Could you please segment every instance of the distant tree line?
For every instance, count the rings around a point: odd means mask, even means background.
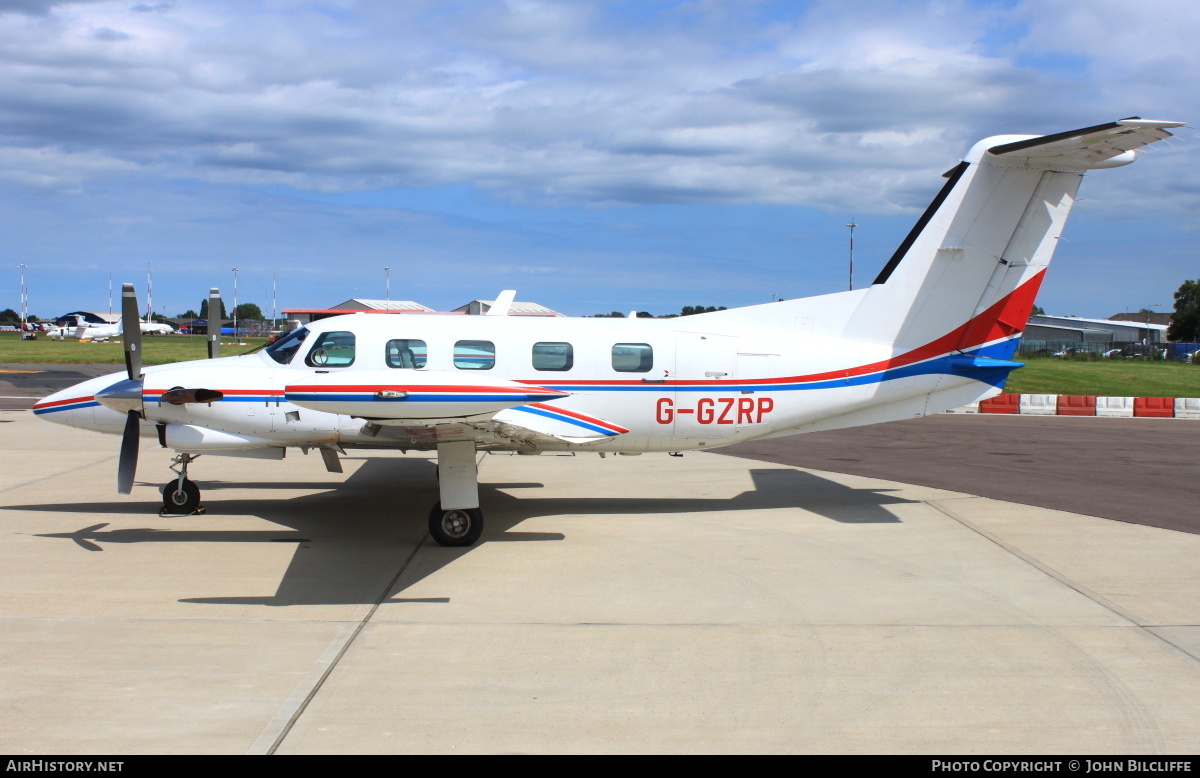
[[[237,320],[258,321],[265,318],[259,306],[253,303],[241,303],[235,309]],[[201,303],[199,314],[193,309],[189,309],[176,318],[180,319],[195,319],[208,320],[208,299],[204,298]],[[221,299],[221,320],[228,320],[232,318],[228,312],[223,299]]]
[[[675,318],[681,316],[686,316],[703,313],[715,312],[721,310],[726,310],[725,306],[716,307],[710,306],[684,306],[679,314],[668,314],[657,317],[648,312],[642,311],[636,313],[636,318]],[[614,311],[607,314],[596,314],[590,318],[626,318],[626,314]]]
[[[1167,334],[1168,341],[1200,342],[1200,280],[1186,280],[1174,295],[1175,304]]]
[[[0,311],[0,325],[9,326],[19,324],[20,320],[20,314],[12,309],[8,308]],[[36,316],[31,314],[27,318],[28,322],[35,323],[41,320]]]

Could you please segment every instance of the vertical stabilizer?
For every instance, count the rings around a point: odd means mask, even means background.
[[[1134,149],[1171,135],[1165,129],[1182,123],[1130,119],[1050,136],[996,136],[977,143],[960,164],[946,174],[947,182],[858,305],[845,327],[845,337],[893,344],[899,352],[936,344],[939,352],[966,349],[1018,335],[1022,331],[1085,171],[1128,164],[1134,160]]]

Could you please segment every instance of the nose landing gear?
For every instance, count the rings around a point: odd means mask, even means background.
[[[196,484],[187,478],[187,469],[189,464],[200,456],[182,453],[173,458],[170,469],[178,474],[177,478],[169,482],[162,487],[163,499],[163,507],[161,514],[187,515],[204,512],[200,505],[201,493]]]

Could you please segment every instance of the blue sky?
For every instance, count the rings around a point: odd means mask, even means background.
[[[232,298],[232,267],[238,267],[238,300],[269,309],[273,273],[281,307],[323,307],[351,297],[384,297],[384,266],[391,266],[392,296],[445,310],[505,288],[571,315],[637,310],[669,314],[688,304],[738,306],[847,288],[847,220],[856,220],[855,283],[869,283],[941,184],[940,176],[977,140],[992,134],[1057,132],[1129,116],[1187,121],[1199,116],[1200,17],[1189,3],[1165,0],[1143,15],[1114,0],[1001,2],[641,2],[259,0],[5,1],[0,18],[0,307],[18,307],[19,263],[25,263],[31,312],[42,317],[108,305],[108,282],[133,281],[144,296],[147,262],[154,273],[154,309],[172,315],[196,306],[214,284]],[[1185,128],[1133,166],[1089,175],[1038,302],[1051,313],[1098,316],[1145,307],[1170,310],[1172,293],[1184,279],[1200,277],[1200,189],[1194,131]]]

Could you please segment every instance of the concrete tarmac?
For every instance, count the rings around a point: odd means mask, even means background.
[[[40,755],[170,753],[728,753],[1195,754],[1200,751],[1200,536],[913,485],[713,454],[627,457],[484,456],[480,481],[489,528],[476,548],[452,550],[430,544],[424,519],[437,494],[432,458],[425,455],[348,456],[344,476],[326,473],[319,457],[290,454],[283,463],[207,456],[192,465],[209,514],[176,519],[157,516],[169,452],[144,444],[133,495],[115,494],[117,438],[47,424],[26,412],[0,412],[0,622],[0,753]]]
[[[1066,511],[1200,534],[1200,420],[1181,419],[1032,416],[984,414],[942,414],[919,419],[738,444],[719,449],[723,453],[762,461],[891,479]]]

